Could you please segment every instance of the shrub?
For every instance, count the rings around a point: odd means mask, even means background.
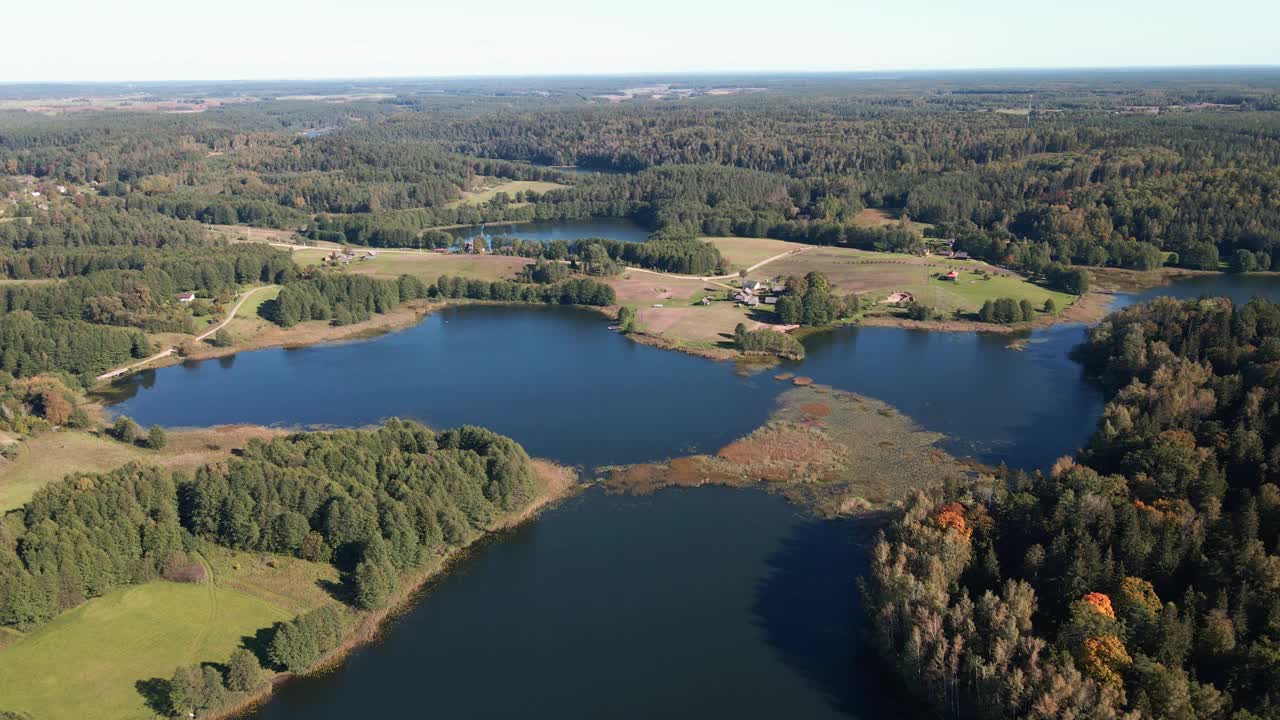
[[[136,442],[140,434],[140,428],[133,420],[126,416],[121,416],[116,419],[111,428],[110,434],[122,442],[132,444]]]

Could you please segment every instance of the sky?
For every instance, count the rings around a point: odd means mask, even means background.
[[[1280,1],[1270,0],[1071,0],[1055,2],[1036,0],[648,0],[625,2],[614,0],[346,0],[222,0],[212,3],[177,0],[61,0],[41,3],[16,0],[0,13],[0,82],[194,80],[656,73],[679,72],[840,71],[1218,65],[1280,65]]]

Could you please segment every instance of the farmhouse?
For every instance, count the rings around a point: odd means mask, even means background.
[[[186,303],[193,302],[195,299],[195,294],[191,292],[177,294],[176,298],[179,302]]]
[[[743,290],[752,294],[759,294],[767,291],[766,286],[761,282],[752,280],[748,280],[743,283]]]
[[[954,282],[958,280],[959,274],[954,270],[952,270],[947,273],[939,277],[941,280]]]
[[[897,304],[914,302],[914,298],[912,294],[908,292],[903,292],[901,291],[890,294],[884,302],[890,304]]]

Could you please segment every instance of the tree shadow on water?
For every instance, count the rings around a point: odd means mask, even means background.
[[[767,640],[784,661],[820,691],[835,710],[854,718],[916,717],[914,704],[899,695],[896,681],[881,670],[872,651],[865,646],[863,611],[857,581],[867,570],[876,521],[868,519],[810,520],[797,524],[768,561],[769,573],[757,583],[752,611]]]
[[[147,707],[160,716],[169,716],[172,712],[169,704],[170,688],[170,680],[162,678],[152,678],[144,680],[138,680],[135,684],[135,689],[143,697]]]

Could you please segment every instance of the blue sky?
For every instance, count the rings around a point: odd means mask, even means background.
[[[242,0],[196,3],[179,0],[60,0],[56,2],[12,2],[0,15],[6,36],[0,46],[0,81],[229,79],[329,77],[580,74],[707,71],[841,71],[1017,67],[1089,67],[1195,65],[1280,65],[1280,0],[1219,0],[1209,3],[1180,0],[1072,0],[1065,2],[983,0],[824,0],[796,1],[604,0],[360,0],[356,1]]]

